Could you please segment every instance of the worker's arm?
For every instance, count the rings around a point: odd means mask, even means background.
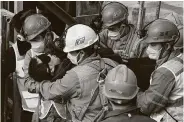
[[[54,82],[46,81],[44,81],[39,84],[39,89],[38,86],[36,91],[41,93],[42,96],[46,99],[51,99],[59,97],[67,99],[67,97],[69,97],[73,96],[78,95],[79,92],[80,94],[80,86],[79,79],[77,75],[74,71],[71,70],[66,73],[66,74],[62,79],[58,79]]]
[[[175,78],[173,74],[168,70],[165,68],[158,68],[152,75],[152,81],[149,88],[145,92],[141,93],[137,96],[137,103],[143,113],[149,115],[152,113],[160,111],[167,103],[168,99],[168,97],[171,91],[175,84]]]
[[[98,45],[102,48],[109,48],[107,44],[108,38],[107,31],[106,30],[102,30],[99,34],[99,37],[100,45]]]
[[[35,80],[29,76],[28,70],[30,61],[31,61],[32,55],[31,54],[31,50],[29,50],[26,54],[24,61],[24,67],[23,68],[25,75],[24,79],[25,77],[25,81],[23,85],[26,87],[24,88],[27,88],[29,92],[35,93],[36,91],[36,87],[39,87],[39,83],[37,82],[35,82]]]
[[[28,87],[28,91],[32,93],[41,93],[44,98],[47,99],[51,99],[59,96],[64,97],[73,95],[76,91],[77,93],[76,87],[79,87],[79,81],[77,76],[75,72],[73,71],[68,71],[65,76],[61,79],[59,79],[55,81],[51,82],[49,81],[45,81],[41,82],[41,83],[36,81],[32,78],[29,76],[28,71],[29,63],[31,59],[31,55],[30,51],[26,54],[24,66],[25,78],[25,82],[24,84],[27,89]]]

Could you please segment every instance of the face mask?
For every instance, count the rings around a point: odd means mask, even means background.
[[[32,49],[33,48],[37,48],[42,47],[43,44],[44,46],[44,41],[40,41],[42,42],[31,42]]]
[[[113,40],[121,39],[120,38],[121,35],[119,31],[115,32],[109,30],[108,33],[108,37],[112,39]]]
[[[45,42],[43,37],[42,36],[39,36],[35,37],[31,42],[30,40],[31,46],[31,48],[37,52],[38,49],[39,52],[44,50],[45,45],[44,41]]]
[[[32,42],[31,45],[31,49],[36,52],[39,53],[43,53],[44,51],[45,46],[44,41],[40,42]]]
[[[78,65],[78,64],[82,58],[82,57],[83,56],[79,57],[81,52],[80,52],[76,54],[68,53],[67,58],[70,59],[70,60],[73,64]]]
[[[148,47],[146,51],[146,53],[147,53],[149,58],[152,59],[157,60],[159,58],[162,48],[161,48],[158,50],[154,49],[149,46]]]
[[[116,31],[109,30],[108,28],[108,37],[112,39],[110,40],[116,40],[120,39],[123,34],[125,30],[125,26],[123,23],[120,28],[115,30]]]

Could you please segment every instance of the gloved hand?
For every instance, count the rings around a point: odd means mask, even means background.
[[[101,16],[100,15],[96,17],[91,21],[90,26],[94,29],[96,33],[99,33],[101,31],[103,22],[102,23]]]

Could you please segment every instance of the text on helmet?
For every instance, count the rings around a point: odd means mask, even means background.
[[[113,19],[116,19],[116,17],[120,16],[122,12],[120,9],[116,12],[114,12],[113,17]]]
[[[85,39],[85,37],[84,37],[77,39],[75,45],[76,46],[81,44],[84,43]]]

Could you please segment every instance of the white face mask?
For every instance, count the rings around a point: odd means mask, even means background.
[[[108,37],[112,39],[112,40],[116,40],[120,39],[122,34],[123,34],[125,29],[125,25],[123,23],[120,28],[113,31],[108,29]]]
[[[120,39],[121,35],[119,31],[115,32],[109,30],[108,33],[108,37],[109,37],[113,40],[115,40]]]
[[[75,54],[74,53],[72,54],[72,53],[69,53],[67,54],[67,58],[70,59],[70,60],[73,64],[78,65],[78,64],[81,60],[83,56],[80,56],[80,54],[81,52],[78,52],[77,54],[75,53]],[[80,56],[80,57],[79,56]]]
[[[44,43],[44,41],[39,41],[41,42],[31,42],[32,49],[33,48],[38,48],[43,47]]]
[[[149,58],[151,59],[158,60],[159,57],[162,49],[161,47],[159,50],[154,49],[149,46],[148,47],[146,51],[146,53],[147,53]]]
[[[45,47],[44,38],[40,37],[42,36],[37,36],[34,40],[29,43],[31,43],[31,47],[35,52],[39,51],[37,52],[43,52]]]

